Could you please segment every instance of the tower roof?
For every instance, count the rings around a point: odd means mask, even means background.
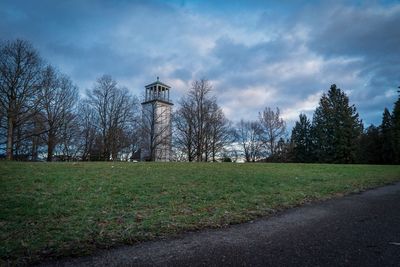
[[[154,82],[145,86],[145,88],[150,87],[157,85],[161,85],[168,88],[169,90],[171,87],[167,85],[166,84],[159,81],[159,77],[157,77],[157,81]]]

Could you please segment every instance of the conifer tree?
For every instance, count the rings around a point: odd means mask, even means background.
[[[394,159],[394,163],[396,164],[400,164],[400,94],[398,99],[395,103],[394,109],[392,115],[392,122],[393,126],[392,127],[393,141]]]
[[[344,92],[333,84],[327,94],[323,94],[321,98],[318,106],[314,113],[312,128],[314,151],[318,161],[320,162],[335,163],[351,163],[355,161],[356,157],[357,145],[362,129],[362,124],[359,118],[359,116],[354,105],[349,106],[349,99]]]
[[[395,157],[394,153],[393,124],[394,120],[393,120],[392,116],[387,108],[385,108],[384,111],[382,119],[382,123],[380,127],[381,139],[381,145],[382,163],[389,164],[394,162]]]
[[[382,164],[382,136],[380,130],[380,128],[373,125],[370,125],[362,134],[360,139],[359,146],[358,150],[357,163],[370,164]]]
[[[312,146],[311,139],[311,123],[305,114],[299,114],[299,121],[297,121],[292,131],[291,139],[293,147],[293,160],[296,162],[310,162],[312,159],[311,150]]]

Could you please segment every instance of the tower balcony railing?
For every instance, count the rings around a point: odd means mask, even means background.
[[[147,101],[156,100],[160,100],[169,102],[170,100],[168,95],[158,94],[150,94],[146,96],[145,100]]]

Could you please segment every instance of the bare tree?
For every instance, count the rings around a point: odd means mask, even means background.
[[[79,142],[79,146],[81,149],[81,158],[83,161],[87,161],[93,158],[94,146],[97,133],[96,127],[96,123],[97,117],[94,109],[89,105],[87,100],[83,100],[79,105],[77,114],[79,129],[79,136],[80,134]]]
[[[74,160],[78,160],[82,153],[83,145],[81,141],[81,134],[80,130],[79,123],[80,118],[77,113],[68,112],[65,116],[64,122],[61,126],[59,137],[59,141],[54,152],[58,152],[61,159],[67,161]]]
[[[122,152],[125,156],[124,160],[126,161],[131,160],[135,160],[139,159],[140,139],[141,135],[140,120],[139,116],[135,116],[130,124],[129,128],[126,132],[125,140],[126,142],[126,146],[123,150]]]
[[[31,135],[24,133],[22,129],[17,129],[35,115],[39,100],[37,97],[38,89],[40,82],[41,60],[37,52],[30,43],[22,40],[16,40],[11,42],[7,42],[0,45],[0,107],[2,118],[7,123],[1,123],[6,129],[6,156],[10,161],[13,157],[13,153],[14,145],[24,139]]]
[[[194,111],[193,107],[192,100],[184,98],[183,97],[180,103],[180,107],[175,113],[173,117],[174,123],[174,146],[176,146],[180,152],[186,155],[186,159],[190,162],[195,159],[195,152],[196,152],[194,144]]]
[[[259,116],[262,132],[261,136],[261,140],[263,143],[267,153],[267,156],[273,158],[277,151],[277,144],[280,138],[285,136],[286,124],[284,120],[280,116],[280,111],[278,107],[274,112],[270,107],[266,107],[263,112],[259,114]]]
[[[203,78],[202,80],[193,82],[188,94],[180,100],[180,107],[175,114],[174,122],[176,127],[175,138],[175,142],[187,156],[187,160],[205,161],[216,160],[218,154],[222,151],[224,146],[232,141],[229,121],[224,116],[223,112],[216,102],[216,98],[210,94],[212,88],[210,83]]]
[[[194,142],[196,150],[196,157],[197,161],[202,161],[206,160],[207,150],[206,134],[207,130],[207,126],[208,110],[211,104],[215,100],[210,94],[212,88],[210,83],[207,80],[203,79],[202,80],[193,82],[191,90],[189,92],[189,98],[191,98],[194,105],[194,115],[193,113],[194,122],[193,126],[195,138],[194,137]]]
[[[118,159],[121,151],[130,147],[131,143],[130,137],[132,132],[132,126],[136,121],[139,108],[138,104],[138,100],[134,95],[130,94],[127,88],[119,88],[116,94],[114,99],[116,106],[113,107],[114,112],[112,116],[111,131],[109,136],[110,140],[109,142],[111,149],[111,156],[113,160]]]
[[[59,143],[63,141],[62,137],[66,138],[65,134],[67,130],[66,127],[70,125],[69,121],[73,119],[73,114],[78,97],[78,89],[72,82],[70,78],[57,72],[53,66],[47,66],[43,72],[43,80],[39,96],[41,100],[40,105],[40,113],[43,117],[42,122],[44,122],[46,131],[43,137],[47,146],[47,161],[52,161],[53,159],[54,150]]]
[[[242,120],[236,124],[236,130],[235,134],[237,142],[239,142],[243,150],[244,155],[247,162],[254,162],[260,159],[262,155],[262,150],[263,144],[261,140],[262,130],[261,125],[259,121],[246,121]]]
[[[113,160],[117,159],[119,151],[126,145],[126,142],[121,142],[123,135],[128,129],[137,108],[137,99],[130,94],[126,88],[121,88],[117,87],[117,82],[108,75],[104,75],[98,79],[92,90],[88,91],[88,104],[94,109],[97,118],[96,125],[101,137],[101,147],[102,145],[101,159],[106,160]]]
[[[30,127],[32,135],[30,140],[31,150],[30,155],[31,153],[31,160],[34,161],[38,160],[39,154],[39,153],[43,152],[42,149],[45,144],[45,143],[41,137],[42,134],[46,131],[45,127],[45,123],[43,120],[43,116],[41,116],[40,112],[37,112],[31,119],[32,123],[31,127]]]
[[[209,106],[209,117],[207,121],[207,144],[210,144],[206,146],[210,148],[210,149],[206,151],[206,162],[208,158],[208,154],[210,154],[212,161],[216,161],[218,153],[222,152],[225,146],[233,142],[233,137],[231,123],[226,118],[221,108],[216,104],[218,103],[214,102]]]
[[[106,160],[110,160],[110,139],[112,119],[111,118],[114,112],[115,103],[112,103],[114,98],[114,94],[117,90],[117,82],[108,75],[104,75],[97,79],[96,83],[91,91],[87,92],[89,99],[88,103],[90,104],[95,111],[97,116],[96,127],[97,125],[102,141],[101,146],[101,159]]]

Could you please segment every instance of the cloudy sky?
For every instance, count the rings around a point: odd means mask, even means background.
[[[143,93],[143,86],[155,80],[158,75],[163,82],[172,86],[171,93],[175,102],[186,92],[193,80],[203,78],[210,80],[219,103],[228,117],[233,120],[257,118],[257,113],[267,107],[279,107],[290,126],[296,120],[300,112],[312,114],[322,93],[327,91],[333,82],[349,94],[351,103],[355,104],[365,124],[379,124],[384,107],[392,108],[397,96],[396,90],[400,83],[400,3],[396,1],[178,1],[98,1],[91,0],[45,1],[1,0],[0,5],[0,40],[19,38],[30,40],[46,60],[71,77],[83,93],[103,74],[111,74],[121,86],[128,87],[136,96]]]

